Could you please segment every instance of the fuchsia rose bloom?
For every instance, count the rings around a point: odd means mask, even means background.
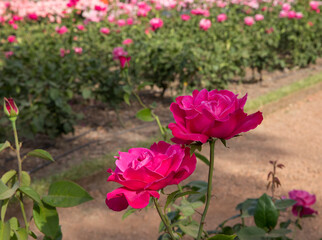
[[[256,14],[255,17],[256,22],[257,21],[261,21],[264,20],[264,16],[261,14]]]
[[[190,18],[190,15],[182,14],[181,16],[181,20],[186,21],[190,20],[191,16]]]
[[[126,39],[121,43],[124,45],[129,45],[133,43],[133,40],[129,38],[127,39]]]
[[[117,19],[117,23],[119,27],[122,27],[126,25],[126,20],[122,19],[119,19],[118,21]]]
[[[207,31],[211,26],[211,21],[208,19],[201,19],[199,23],[200,30],[201,29],[205,31]]]
[[[107,194],[106,201],[106,205],[111,209],[115,211],[121,211],[130,206],[137,209],[146,207],[148,205],[150,197],[159,198],[158,190],[162,189],[169,185],[178,184],[192,174],[196,166],[196,158],[194,154],[190,157],[190,149],[181,147],[180,145],[171,145],[165,142],[161,141],[158,143],[154,143],[149,149],[143,148],[133,148],[126,152],[119,152],[119,156],[116,161],[116,168],[114,172],[110,169],[107,171],[112,174],[107,181],[111,181],[119,183],[123,186]]]
[[[68,33],[68,28],[65,26],[60,27],[60,29],[57,25],[56,29],[55,29],[58,34],[62,35],[66,33],[67,31]]]
[[[303,190],[293,190],[288,193],[289,194],[289,198],[294,200],[298,202],[294,205],[293,204],[292,211],[293,215],[297,217],[297,216],[301,217],[309,215],[318,214],[318,212],[311,208],[309,207],[312,205],[316,202],[316,196],[309,193]]]
[[[81,25],[77,25],[77,29],[81,31],[85,30],[85,29],[84,25],[80,24]]]
[[[302,19],[303,18],[303,14],[300,12],[296,12],[296,14],[295,18],[298,19]]]
[[[309,4],[311,8],[311,10],[315,10],[314,11],[318,10],[319,6],[319,2],[317,1],[311,1]]]
[[[157,29],[162,27],[163,25],[163,20],[159,18],[152,18],[150,21],[150,25],[153,31],[155,31]]]
[[[249,26],[252,26],[255,22],[254,18],[249,16],[248,16],[244,18],[244,23]]]
[[[221,15],[220,13],[217,17],[217,21],[219,22],[223,22],[227,20],[227,15],[223,13]]]
[[[288,18],[291,19],[296,18],[296,12],[294,11],[289,11],[288,14]]]
[[[80,55],[81,53],[82,55],[83,49],[80,47],[74,47],[74,51],[75,53]]]
[[[127,25],[133,25],[134,21],[133,22],[133,18],[128,18],[126,21]]]
[[[12,35],[9,35],[7,39],[8,42],[11,43],[16,42],[16,36]]]
[[[100,30],[100,32],[106,35],[110,33],[110,32],[109,28],[105,27],[102,27]]]
[[[129,63],[131,59],[130,55],[129,57],[121,56],[119,56],[119,60],[120,62],[121,68],[125,68],[126,64],[129,68],[130,64],[131,63]]]
[[[4,54],[7,59],[11,57],[14,53],[13,51],[7,51],[5,52],[4,53]]]
[[[128,55],[128,51],[127,53],[122,47],[115,47],[113,50],[112,55],[113,53],[113,60],[115,60],[119,59],[120,56],[126,56]]]
[[[262,113],[258,111],[254,114],[248,115],[244,113],[243,109],[247,99],[247,94],[239,100],[234,93],[227,90],[215,90],[209,91],[204,89],[200,91],[196,90],[193,91],[192,96],[180,96],[176,98],[176,102],[171,104],[170,109],[173,114],[176,123],[170,123],[168,127],[171,130],[174,137],[171,140],[176,143],[183,144],[189,144],[194,141],[198,141],[205,144],[210,138],[229,139],[243,132],[246,132],[257,127],[262,122],[263,118]]]

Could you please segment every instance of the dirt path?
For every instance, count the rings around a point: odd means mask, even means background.
[[[250,132],[228,142],[229,149],[225,148],[219,144],[216,148],[215,170],[213,198],[206,222],[206,229],[212,229],[223,220],[235,214],[234,207],[241,201],[247,198],[260,196],[266,189],[266,177],[270,167],[269,160],[278,160],[286,166],[278,175],[283,185],[278,191],[278,195],[287,195],[288,191],[295,189],[302,189],[317,195],[317,202],[313,207],[322,214],[322,129],[322,90],[304,96],[300,94],[293,96],[292,103],[268,115],[264,115],[264,121],[257,129]],[[120,240],[135,239],[149,240],[157,239],[159,219],[154,209],[138,212],[121,221],[123,213],[111,212],[104,204],[105,194],[117,186],[106,182],[107,174],[101,173],[79,182],[88,189],[89,189],[95,200],[77,207],[59,210],[64,240],[86,240],[93,239],[97,240],[114,239]],[[298,240],[317,240],[322,238],[322,218],[320,214],[314,219],[307,219],[303,220],[304,230],[296,234]],[[188,180],[206,179],[207,169],[202,163],[198,163],[196,171]],[[204,147],[204,154],[208,154],[208,148]]]

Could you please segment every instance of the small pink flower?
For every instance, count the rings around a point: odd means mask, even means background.
[[[310,20],[307,24],[312,27],[313,26],[315,25],[313,24]]]
[[[274,30],[272,27],[270,28],[265,30],[267,34],[271,34]]]
[[[8,51],[4,53],[6,58],[8,59],[10,57],[15,53],[12,51]]]
[[[156,11],[157,10],[161,10],[162,9],[162,5],[159,3],[158,2],[155,6]]]
[[[105,7],[102,7],[98,5],[95,5],[94,8],[96,11],[104,11],[108,8]]]
[[[288,18],[291,19],[296,18],[296,12],[294,11],[289,11],[288,14]]]
[[[152,18],[150,21],[150,25],[152,29],[152,31],[156,31],[155,30],[162,27],[163,26],[163,22],[162,19],[158,18]]]
[[[38,15],[36,13],[32,13],[28,15],[28,17],[30,20],[34,20],[37,21],[38,19]]]
[[[18,25],[17,24],[13,24],[11,25],[15,31],[16,30],[18,29]]]
[[[133,25],[133,18],[128,18],[126,21],[127,25]]]
[[[280,18],[286,18],[288,16],[288,12],[283,10],[281,12],[280,10],[279,17]]]
[[[149,11],[147,9],[139,8],[137,12],[137,16],[140,17],[146,17],[147,16]]]
[[[208,19],[201,19],[199,23],[200,30],[201,29],[205,31],[207,31],[211,26],[211,21]]]
[[[317,1],[311,1],[309,4],[312,10],[314,11],[318,10],[319,6],[319,2]]]
[[[9,35],[7,39],[8,42],[11,43],[16,42],[16,36],[12,35]]]
[[[62,48],[60,48],[60,56],[63,57],[67,54],[71,53],[70,52],[70,50],[66,50]]]
[[[111,15],[109,16],[107,17],[109,18],[107,18],[110,23],[113,23],[115,21],[115,17]]]
[[[124,45],[129,45],[133,43],[133,40],[129,38],[127,39],[126,39],[121,43]]]
[[[217,21],[219,22],[223,22],[227,20],[227,15],[223,13],[221,15],[220,13],[217,17]]]
[[[102,27],[100,30],[100,32],[106,35],[110,33],[110,32],[109,28],[105,27]]]
[[[68,33],[68,28],[65,26],[60,27],[60,29],[57,25],[56,29],[55,29],[58,34],[62,35],[66,33],[67,31]]]
[[[80,47],[74,47],[74,51],[75,53],[80,55],[81,53],[82,55],[83,49]]]
[[[183,21],[187,21],[190,20],[191,16],[190,18],[190,15],[183,14],[182,13],[181,18]]]
[[[83,31],[85,29],[84,25],[80,24],[81,25],[77,25],[77,29],[81,31]]]
[[[122,19],[120,19],[117,21],[117,25],[120,27],[122,27],[126,25],[126,20]]]
[[[314,204],[316,201],[316,196],[313,194],[311,194],[303,190],[293,190],[288,193],[289,194],[289,198],[295,200],[297,204],[293,205],[292,210],[293,215],[296,216],[301,217],[316,214],[318,214],[319,213],[310,207],[310,206]]]
[[[256,14],[255,17],[256,22],[257,21],[261,21],[264,20],[264,16],[261,14]]]
[[[255,22],[254,18],[249,16],[248,16],[244,18],[244,23],[249,26],[252,26]]]
[[[113,53],[113,60],[115,60],[119,59],[120,56],[126,56],[129,54],[121,47],[115,47],[113,50],[112,55]]]
[[[191,12],[192,15],[202,15],[206,17],[209,17],[210,15],[209,11],[205,9],[206,10],[199,8],[195,9],[192,9]]]
[[[283,10],[287,12],[290,11],[291,7],[291,5],[287,3],[284,3],[282,7],[282,11]]]
[[[298,19],[302,19],[303,18],[303,14],[300,12],[296,12],[295,18]]]

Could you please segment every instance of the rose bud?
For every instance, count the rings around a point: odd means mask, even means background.
[[[10,118],[15,118],[17,117],[19,113],[19,108],[18,110],[17,106],[12,98],[6,99],[8,98],[4,98],[4,111],[6,115]]]

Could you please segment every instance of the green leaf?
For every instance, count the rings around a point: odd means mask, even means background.
[[[29,197],[34,201],[38,203],[40,205],[42,204],[41,201],[39,194],[33,189],[31,187],[25,186],[21,186],[23,187],[19,187],[19,190],[23,193]]]
[[[31,180],[30,175],[27,173],[29,172],[23,171],[22,172],[21,186],[30,186]]]
[[[220,139],[220,140],[225,147],[227,148],[226,141],[225,139]]]
[[[88,99],[92,96],[92,92],[91,89],[87,88],[83,88],[85,89],[82,89],[82,95],[84,99]]]
[[[12,230],[18,230],[20,226],[19,223],[18,219],[16,217],[12,217],[12,219],[11,217],[9,221],[10,225],[10,226]]]
[[[278,220],[279,214],[279,213],[270,197],[266,194],[264,194],[258,199],[258,203],[255,211],[254,218],[256,226],[267,230],[273,229],[276,225]]]
[[[174,202],[174,200],[173,200],[176,194],[180,192],[180,190],[177,190],[168,195],[165,206],[164,207],[164,211],[166,211],[166,209],[170,203]]]
[[[36,149],[32,151],[28,153],[27,152],[27,156],[31,156],[36,157],[47,160],[51,161],[55,161],[54,160],[50,154],[46,151],[41,149]]]
[[[33,212],[33,217],[36,225],[39,230],[47,236],[54,238],[56,236],[60,229],[59,224],[59,219],[58,214],[56,210],[56,208],[46,205],[48,204],[43,204],[43,206],[38,205],[35,201],[34,203]]]
[[[275,205],[276,209],[281,210],[285,209],[294,205],[294,203],[295,205],[297,201],[296,201],[292,199],[280,199],[282,200],[277,200],[275,201]]]
[[[174,207],[180,211],[183,215],[187,217],[193,215],[195,211],[194,209],[195,209],[203,205],[203,203],[199,201],[200,202],[194,202],[192,203],[186,200],[187,199],[182,199],[180,206],[173,204],[173,208]]]
[[[236,237],[236,235],[230,235],[218,234],[214,236],[207,239],[208,240],[234,240]]]
[[[5,149],[11,146],[10,142],[6,141],[5,143],[1,143],[0,146],[0,152],[1,152]]]
[[[15,194],[15,193],[19,186],[18,181],[17,184],[16,182],[12,188],[9,188],[5,185],[4,185],[7,189],[6,190],[2,192],[2,189],[1,190],[0,196],[0,200],[8,199]],[[2,181],[0,181],[0,189],[1,188],[4,186],[2,185],[1,187],[1,184],[3,184]]]
[[[149,122],[154,121],[154,117],[153,119],[151,109],[147,108],[143,109],[142,109],[137,112],[136,117],[141,120],[144,121]]]
[[[164,207],[164,212],[168,206],[171,202],[175,202],[176,200],[177,199],[184,196],[189,195],[198,194],[200,193],[196,191],[192,191],[180,192],[180,190],[178,190],[174,192],[169,195],[167,199],[166,203]]]
[[[28,234],[25,228],[19,228],[18,230],[14,230],[14,232],[17,238],[17,240],[28,240]]]
[[[202,149],[202,144],[197,143],[194,143],[190,144],[190,153],[191,155],[196,152],[194,151],[197,150],[200,152]]]
[[[14,170],[10,170],[4,174],[3,175],[1,178],[2,182],[5,184],[13,177],[15,176],[17,172]]]
[[[195,153],[195,156],[203,162],[208,166],[210,165],[210,163],[208,159],[206,157],[199,153]]]
[[[4,222],[0,221],[0,239],[3,240],[10,240],[10,231],[11,233],[10,223],[8,222],[2,223]]]
[[[35,233],[30,230],[29,231],[29,236],[34,237],[32,238],[37,239],[37,235]]]
[[[1,220],[5,221],[4,220],[6,211],[8,206],[9,200],[10,199],[7,199],[0,201],[1,211]]]
[[[130,106],[131,105],[130,102],[130,95],[127,93],[126,92],[123,96],[123,98],[126,104],[128,104]]]
[[[240,210],[242,213],[241,217],[243,218],[246,217],[254,216],[258,201],[258,199],[246,199],[244,202],[240,203],[236,206],[236,210]]]
[[[274,229],[267,234],[266,237],[271,238],[277,238],[282,237],[291,232],[293,232],[289,229],[281,228],[283,229]]]
[[[241,229],[237,234],[240,240],[259,240],[264,237],[265,237],[266,232],[263,229],[253,226],[249,227],[246,227]]]
[[[123,220],[138,210],[139,209],[130,208],[123,214],[122,219]]]
[[[48,204],[55,207],[72,207],[91,200],[93,199],[86,191],[85,189],[75,183],[68,181],[59,181],[50,185],[48,195],[44,197],[43,196],[43,201]]]
[[[189,225],[185,225],[181,224],[178,225],[183,232],[188,235],[192,236],[193,238],[197,238],[199,228],[199,224],[195,222],[191,222]]]

